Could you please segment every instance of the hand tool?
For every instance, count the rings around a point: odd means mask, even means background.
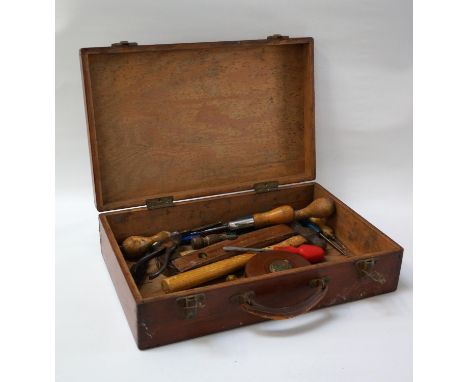
[[[325,218],[331,216],[335,211],[335,205],[333,199],[325,198],[321,197],[323,198],[318,198],[314,200],[314,201],[304,208],[294,212],[294,220],[300,220],[312,217],[321,218]]]
[[[160,247],[150,252],[144,256],[131,266],[130,272],[137,286],[140,286],[146,276],[147,269],[149,261],[154,258],[161,255],[165,252],[165,247]]]
[[[324,249],[326,249],[326,241],[323,239],[319,237],[318,233],[314,230],[310,228],[304,226],[295,221],[295,222],[290,223],[289,225],[293,230],[296,234],[302,235],[309,243],[309,244],[316,245]]]
[[[228,233],[218,234],[213,234],[205,236],[196,236],[192,238],[190,243],[193,249],[200,249],[213,244],[226,240],[233,240],[238,238],[238,235],[236,233],[226,232]]]
[[[147,275],[151,281],[165,271],[172,257],[179,247],[180,243],[180,235],[177,233],[172,233],[170,237],[166,240],[153,243],[150,248],[147,254],[146,254],[130,267],[130,272],[135,281],[135,282],[139,287]],[[148,264],[150,260],[164,255],[163,262],[156,271],[147,274]]]
[[[162,242],[166,240],[171,236],[180,235],[180,242],[184,244],[188,244],[193,236],[199,236],[207,229],[211,229],[222,224],[222,222],[217,222],[207,225],[206,225],[189,230],[178,232],[177,231],[172,233],[168,231],[162,231],[154,235],[146,237],[144,236],[132,236],[128,237],[123,241],[122,246],[124,250],[125,257],[129,260],[136,260],[147,252],[151,245],[158,242]]]
[[[289,223],[295,220],[305,219],[311,217],[316,217],[320,218],[327,217],[334,213],[335,208],[333,200],[326,198],[318,198],[302,209],[296,211],[290,206],[281,206],[264,213],[258,213],[226,223],[219,222],[189,230],[180,232],[182,244],[188,244],[193,237],[200,236],[227,231],[235,231],[248,228],[260,228],[277,224]],[[167,230],[149,237],[137,236],[131,236],[123,241],[123,246],[129,260],[136,259],[144,254],[152,243],[160,240],[160,234],[166,238],[169,234]]]
[[[171,233],[167,231],[162,231],[154,235],[148,237],[140,236],[131,236],[125,239],[122,244],[124,251],[125,257],[129,260],[135,260],[142,256],[149,248],[153,243],[158,242],[162,242],[170,237]]]
[[[330,245],[343,255],[347,257],[347,250],[344,246],[342,247],[335,242],[331,240],[326,236],[323,234],[319,226],[309,221],[301,221],[301,225],[302,224],[306,227],[310,228],[313,230],[329,243]]]
[[[323,261],[325,252],[323,248],[313,245],[307,244],[303,244],[297,247],[291,246],[274,246],[272,251],[279,251],[292,253],[297,254],[301,256],[305,259],[312,263]],[[240,247],[230,246],[226,246],[222,248],[226,251],[231,252],[231,251],[249,253],[247,252],[260,253],[271,252],[271,249]]]
[[[316,199],[304,208],[296,211],[290,206],[284,205],[262,213],[258,213],[222,224],[217,223],[212,227],[203,230],[201,234],[205,235],[210,233],[226,231],[235,231],[247,228],[260,228],[272,225],[292,222],[293,220],[305,219],[309,217],[328,217],[334,213],[335,208],[333,200],[326,198],[320,198]]]
[[[329,226],[326,224],[326,220],[322,218],[318,218],[310,217],[309,220],[310,222],[315,224],[319,226],[323,234],[327,237],[332,240],[336,240],[337,242],[334,232],[333,228]]]
[[[191,240],[196,237],[202,236],[214,232],[224,231],[223,224],[221,221],[206,225],[192,229],[186,230],[181,232],[181,243],[182,245],[186,244],[190,244]]]
[[[250,216],[226,223],[216,228],[221,228],[222,226],[225,230],[232,231],[244,228],[252,227],[259,228],[276,224],[288,223],[296,220],[305,219],[311,217],[328,217],[334,213],[335,208],[333,200],[326,198],[319,198],[316,199],[304,208],[296,211],[290,206],[284,205],[263,213],[257,213]]]
[[[301,256],[307,260],[311,263],[316,263],[324,260],[325,250],[318,246],[305,244],[296,248],[291,246],[278,247],[274,247],[274,249],[280,251],[284,251],[297,254]]]
[[[188,289],[192,288],[215,279],[235,272],[244,267],[247,262],[254,256],[257,254],[254,253],[246,253],[223,260],[198,268],[172,276],[168,277],[161,281],[162,289],[167,293]],[[304,237],[297,235],[274,245],[275,246],[297,246],[306,243]],[[272,246],[266,248],[272,248]]]
[[[288,225],[281,224],[252,231],[239,236],[237,239],[219,242],[198,250],[193,251],[172,261],[172,265],[180,272],[183,272],[221,260],[229,257],[233,255],[223,250],[222,246],[229,245],[255,247],[262,247],[273,244],[286,239],[294,235],[293,231]]]
[[[270,273],[278,272],[291,269],[310,265],[309,261],[308,261],[300,255],[288,252],[273,250],[254,257],[248,261],[245,267],[245,273],[247,277],[252,277]]]

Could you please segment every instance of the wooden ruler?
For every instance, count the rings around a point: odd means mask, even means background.
[[[173,260],[172,264],[180,273],[225,259],[235,255],[231,252],[227,252],[223,250],[223,246],[256,247],[261,248],[284,240],[294,235],[294,231],[287,225],[282,224],[256,230],[239,236],[237,239],[219,242],[199,250],[194,251],[182,257]]]

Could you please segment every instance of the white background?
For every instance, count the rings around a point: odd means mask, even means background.
[[[56,366],[58,381],[106,380],[119,381],[168,377],[174,380],[222,380],[319,381],[410,381],[412,372],[412,10],[411,2],[402,0],[312,1],[229,1],[143,1],[137,2],[74,0],[63,0],[57,3],[56,24]],[[100,253],[96,211],[94,206],[78,54],[79,47],[106,46],[121,40],[135,41],[141,44],[250,39],[262,38],[274,33],[315,37],[317,180],[406,249],[398,292],[322,310],[287,321],[269,322],[141,352],[135,346]]]

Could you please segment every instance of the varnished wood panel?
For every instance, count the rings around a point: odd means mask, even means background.
[[[173,195],[178,199],[188,197],[214,194],[251,188],[253,184],[262,181],[277,180],[282,184],[313,179],[315,175],[313,92],[313,60],[312,39],[291,39],[283,41],[246,42],[241,44],[224,43],[160,46],[83,49],[81,55],[97,206],[99,210],[105,210],[140,205],[147,199],[157,196]]]
[[[150,300],[139,306],[140,318],[137,346],[141,349],[163,345],[216,332],[264,321],[261,317],[251,315],[243,311],[233,297],[250,290],[255,291],[257,300],[268,307],[282,307],[298,304],[310,288],[309,280],[325,277],[329,278],[329,289],[326,296],[314,310],[324,307],[353,301],[393,291],[397,288],[402,255],[399,251],[379,256],[376,268],[386,280],[383,284],[377,283],[367,278],[359,278],[353,262],[341,262],[331,265],[323,263],[310,267],[299,268],[275,274],[240,280],[186,291],[164,296],[158,299]],[[178,297],[201,293],[205,295],[204,307],[199,310],[195,319],[184,320],[183,311],[177,302]]]
[[[312,184],[285,188],[278,191],[261,194],[248,193],[220,196],[210,199],[186,201],[175,206],[157,210],[136,209],[103,213],[100,217],[110,238],[102,244],[107,264],[138,345],[142,349],[166,344],[215,332],[258,322],[263,319],[248,314],[240,309],[231,299],[233,295],[253,289],[270,306],[286,306],[297,302],[297,290],[303,288],[312,277],[331,277],[330,287],[326,297],[317,308],[337,304],[392,291],[397,287],[403,251],[401,247],[320,185]],[[149,234],[162,229],[176,230],[219,220],[224,221],[254,212],[265,211],[282,204],[288,204],[297,209],[303,207],[317,197],[330,197],[336,202],[336,212],[330,222],[336,230],[337,235],[352,252],[352,256],[342,256],[333,250],[328,253],[325,262],[274,274],[203,286],[185,291],[165,294],[158,288],[145,287],[144,296],[138,292],[125,264],[122,253],[117,246],[126,236],[134,234]],[[176,298],[203,293],[206,299],[205,304],[196,319],[186,320]],[[370,258],[377,259],[375,270],[383,276],[384,281],[379,283],[367,277],[361,278],[356,269],[356,261]],[[137,311],[135,323],[134,307]]]
[[[100,238],[102,255],[107,267],[118,296],[131,331],[136,341],[138,341],[138,328],[137,305],[141,300],[141,296],[132,278],[124,260],[118,250],[117,244],[105,218],[101,217],[99,226],[100,230]]]

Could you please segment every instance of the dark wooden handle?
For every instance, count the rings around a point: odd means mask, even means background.
[[[254,223],[256,228],[263,227],[271,225],[280,224],[291,223],[294,219],[294,211],[292,207],[284,205],[284,206],[278,207],[270,211],[263,213],[258,213],[253,215]]]
[[[274,307],[268,307],[258,303],[255,299],[255,292],[249,291],[242,295],[240,300],[241,302],[241,309],[249,313],[263,318],[275,320],[291,318],[307,312],[314,308],[325,296],[328,291],[328,283],[323,280],[325,279],[319,279],[320,282],[314,282],[312,294],[303,301],[295,305],[282,307],[278,308]]]

